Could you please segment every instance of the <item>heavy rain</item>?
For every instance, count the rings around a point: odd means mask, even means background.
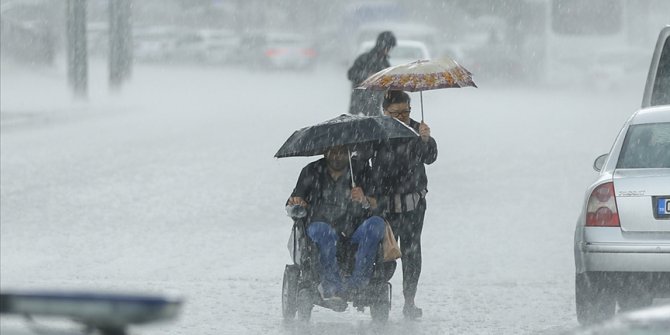
[[[577,334],[590,324],[579,325],[576,304],[575,226],[582,216],[587,188],[600,176],[593,168],[595,158],[610,151],[624,123],[640,108],[659,32],[670,23],[670,2],[663,0],[377,0],[278,0],[1,0],[0,127],[0,291],[99,292],[179,297],[180,309],[173,317],[158,323],[130,325],[133,334]],[[423,59],[450,59],[470,73],[475,84],[410,92],[411,119],[428,124],[439,153],[436,160],[424,166],[427,177],[426,209],[421,240],[421,269],[415,301],[424,314],[416,320],[403,312],[403,259],[399,259],[390,282],[388,321],[373,320],[369,306],[360,311],[350,302],[343,313],[315,305],[308,320],[286,314],[285,267],[294,263],[287,246],[294,222],[284,208],[304,165],[323,157],[324,150],[286,159],[274,156],[294,131],[350,113],[352,85],[346,73],[359,55],[371,49],[381,31],[391,31],[397,40],[388,57],[391,66]],[[30,334],[32,329],[74,335],[85,330],[76,322],[51,316],[11,314],[4,296],[1,321],[2,334]],[[670,303],[669,296],[657,295],[646,304],[656,308]],[[670,185],[665,186],[663,196],[670,198]],[[379,101],[373,113],[383,114]]]

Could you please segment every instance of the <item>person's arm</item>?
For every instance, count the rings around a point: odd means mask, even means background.
[[[285,205],[300,205],[305,207],[309,206],[306,200],[308,198],[314,183],[314,178],[313,174],[309,170],[309,166],[306,166],[301,172],[294,189],[287,201]]]
[[[420,140],[417,146],[419,150],[418,151],[419,157],[422,163],[429,165],[436,161],[438,153],[437,146],[435,139],[431,137],[429,137],[427,142]]]
[[[369,75],[367,67],[367,59],[366,54],[362,54],[356,59],[354,63],[348,71],[347,74],[349,80],[355,85],[357,85],[366,79]]]

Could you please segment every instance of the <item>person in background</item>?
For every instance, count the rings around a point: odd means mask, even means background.
[[[371,159],[373,175],[376,187],[375,195],[383,215],[389,222],[396,236],[400,241],[400,247],[402,252],[403,288],[404,302],[403,313],[406,318],[416,319],[422,316],[422,309],[416,306],[415,298],[422,265],[421,250],[421,236],[426,208],[427,178],[424,165],[431,164],[437,160],[437,143],[431,136],[430,127],[423,122],[420,123],[410,118],[410,96],[402,91],[386,91],[382,105],[383,114],[393,117],[414,129],[420,136],[412,140],[402,139],[392,139],[382,144],[373,154]]]
[[[392,32],[388,31],[384,31],[378,35],[375,45],[371,50],[360,55],[356,59],[353,65],[348,70],[347,75],[352,84],[351,100],[350,101],[349,114],[356,115],[360,114],[373,116],[380,114],[379,108],[384,93],[379,91],[357,90],[356,88],[366,79],[371,75],[390,66],[388,59],[390,50],[396,45],[396,39]]]

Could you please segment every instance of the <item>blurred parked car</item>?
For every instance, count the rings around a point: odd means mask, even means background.
[[[234,58],[239,49],[240,41],[239,35],[230,30],[222,29],[202,29],[189,31],[181,34],[175,43],[175,49],[173,58],[178,61],[190,62],[224,64],[231,62]]]
[[[0,313],[2,320],[0,327],[2,334],[13,335],[34,333],[59,335],[76,334],[127,335],[130,325],[140,325],[175,319],[181,311],[183,303],[183,298],[172,295],[165,295],[87,291],[41,290],[3,290],[0,294]],[[71,323],[66,321],[78,322],[82,327],[77,329],[73,328]]]
[[[204,51],[205,53],[204,58],[206,62],[214,64],[226,64],[233,59],[239,48],[240,40],[240,36],[234,32],[229,30],[220,29],[218,30],[204,30],[199,33],[203,36]]]
[[[430,59],[431,56],[425,43],[415,40],[404,40],[397,40],[397,44],[391,51],[389,55],[389,61],[392,66],[403,64],[422,59]],[[362,42],[352,61],[353,62],[357,56],[372,49],[375,43],[373,40]]]
[[[382,31],[392,31],[398,40],[402,40],[421,41],[427,46],[429,50],[433,50],[438,44],[437,42],[438,30],[431,26],[421,22],[402,21],[400,22],[391,20],[387,21],[372,22],[361,25],[353,35],[356,44],[352,46],[354,50],[359,47],[363,43],[367,41],[374,41]]]
[[[177,39],[179,36],[179,31],[177,28],[167,27],[152,27],[150,28],[135,29],[133,33],[133,53],[135,58],[139,61],[163,61],[171,59],[174,55],[176,47]]]
[[[28,64],[54,64],[59,38],[58,30],[53,28],[55,19],[51,14],[52,3],[41,1],[2,1],[0,8],[0,53],[4,59],[9,58]]]
[[[309,70],[315,66],[318,54],[315,47],[310,39],[305,35],[294,33],[288,33],[274,32],[272,33],[248,33],[242,38],[240,56],[242,61],[252,68],[283,69]]]

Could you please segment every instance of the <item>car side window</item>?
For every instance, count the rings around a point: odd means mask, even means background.
[[[625,169],[642,168],[670,168],[670,122],[661,123],[634,125],[630,127],[624,141],[620,156],[618,161],[617,168]]]
[[[660,57],[657,71],[651,98],[651,106],[660,105],[665,105],[670,104],[670,38],[667,38],[662,49]]]

